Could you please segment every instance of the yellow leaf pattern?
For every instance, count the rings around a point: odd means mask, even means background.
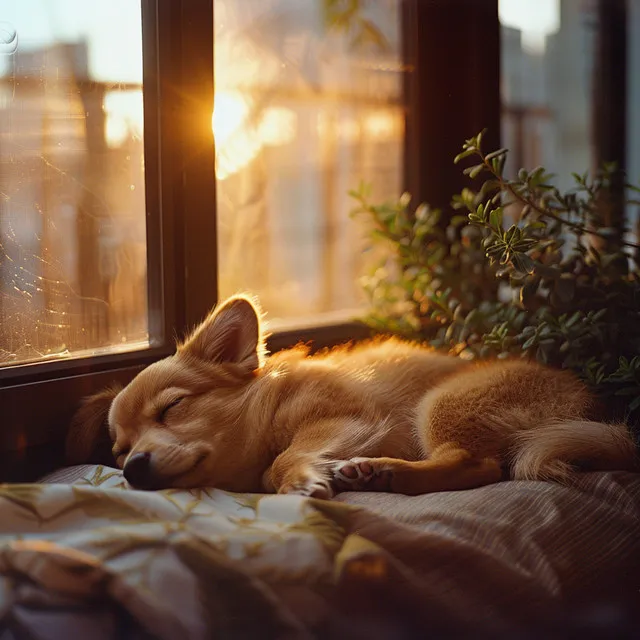
[[[334,559],[345,537],[344,527],[307,498],[270,496],[262,516],[263,495],[234,493],[210,489],[143,492],[128,489],[120,471],[100,465],[88,468],[72,485],[57,484],[0,486],[0,519],[9,518],[14,522],[10,536],[0,527],[0,591],[19,590],[22,579],[44,594],[58,581],[57,588],[75,593],[70,604],[81,611],[86,598],[96,594],[95,577],[99,573],[104,590],[114,579],[122,591],[115,598],[145,628],[179,629],[185,637],[227,636],[260,637],[305,637],[306,632],[286,607],[281,607],[268,585],[304,585],[315,590],[325,588],[331,581]],[[32,531],[35,522],[38,534],[30,536],[29,556],[19,546],[20,528]],[[32,568],[15,581],[17,562],[26,563]],[[150,622],[160,611],[164,624]],[[162,578],[168,570],[172,578]]]

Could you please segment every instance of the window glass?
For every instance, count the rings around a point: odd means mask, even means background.
[[[213,124],[217,148],[219,271],[221,296],[247,289],[258,294],[273,321],[313,322],[350,317],[364,304],[359,281],[367,266],[363,228],[348,215],[354,204],[347,193],[362,181],[371,185],[374,201],[397,198],[402,189],[404,124],[400,0],[338,2],[331,0],[215,0],[215,104]]]
[[[0,365],[137,348],[147,344],[146,262],[142,82],[142,47],[140,3],[130,0],[0,0]]]
[[[591,138],[591,69],[594,45],[592,4],[581,0],[499,0],[500,16],[502,27],[502,57],[503,143],[510,151],[507,170],[511,175],[521,167],[533,168],[543,164],[548,171],[558,175],[558,186],[564,190],[572,185],[571,172],[583,172],[591,168],[592,157]]]
[[[500,0],[499,6],[502,29],[502,144],[510,150],[506,173],[512,175],[521,167],[532,168],[541,165],[556,176],[554,182],[563,192],[576,186],[571,173],[593,172],[605,161],[624,165],[629,181],[640,184],[640,121],[637,116],[640,103],[640,2],[611,2],[600,0]],[[620,24],[604,38],[621,39],[626,28],[626,48],[622,47],[623,66],[613,68],[599,67],[597,58],[603,30],[610,29],[611,20]],[[619,118],[627,125],[620,157],[609,157],[610,149],[596,149],[596,131],[599,126],[608,131],[611,126],[610,118]],[[620,82],[610,76],[619,73],[626,81],[626,97],[621,99],[603,94]],[[630,204],[626,213],[632,234],[638,237],[638,207]],[[598,114],[596,105],[598,101],[613,107],[617,113]]]

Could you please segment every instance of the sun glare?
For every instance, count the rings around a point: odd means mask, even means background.
[[[127,92],[119,91],[117,92],[110,92],[105,96],[103,106],[106,116],[106,134],[107,144],[111,147],[117,147],[123,144],[132,136],[139,139],[143,137],[144,119],[143,99],[141,91],[133,91]]]
[[[217,145],[221,147],[242,127],[250,112],[250,108],[247,102],[239,92],[227,91],[216,92],[214,102],[214,110],[212,118],[212,125]]]
[[[251,104],[250,99],[243,96],[239,91],[217,91],[214,100],[214,112],[212,118],[212,126],[216,143],[216,175],[222,181],[251,162],[265,146],[278,146],[290,143],[295,137],[297,129],[297,116],[292,110],[281,107],[269,107],[259,114],[257,122],[250,122]]]

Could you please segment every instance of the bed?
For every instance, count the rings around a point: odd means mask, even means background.
[[[581,474],[565,486],[542,482],[508,482],[472,490],[411,497],[377,493],[346,493],[329,502],[293,496],[235,494],[212,489],[144,492],[128,489],[119,470],[99,465],[86,465],[61,470],[34,484],[0,485],[0,639],[8,638],[255,638],[552,637],[548,627],[569,611],[593,611],[594,603],[625,602],[640,607],[640,517],[640,475],[622,472]]]

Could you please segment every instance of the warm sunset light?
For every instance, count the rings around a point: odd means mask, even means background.
[[[108,92],[104,99],[103,108],[106,115],[105,132],[108,147],[118,147],[124,143],[132,137],[139,139],[143,137],[144,120],[143,99],[141,91]]]
[[[212,119],[212,124],[216,143],[221,149],[233,135],[237,133],[244,124],[250,111],[250,106],[239,92],[231,91],[221,91],[215,93],[214,106],[214,111]]]
[[[297,116],[292,110],[281,107],[269,107],[252,117],[252,101],[249,96],[245,97],[238,91],[218,91],[215,96],[212,124],[216,146],[216,178],[223,180],[250,163],[265,146],[279,146],[289,143],[295,138],[297,127]]]

